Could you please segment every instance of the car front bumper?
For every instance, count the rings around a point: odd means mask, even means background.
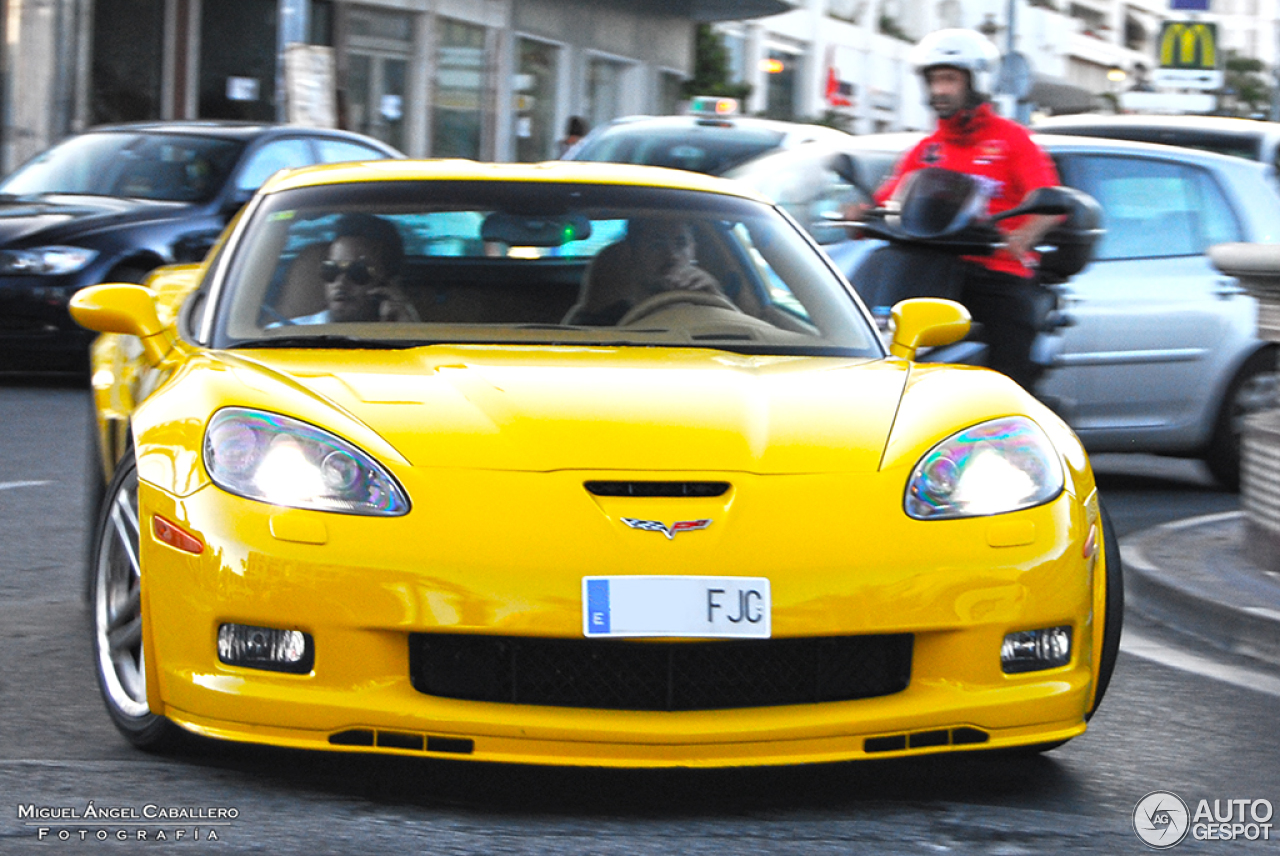
[[[884,477],[734,475],[734,494],[680,511],[724,521],[721,526],[672,539],[615,525],[618,507],[581,494],[582,473],[525,474],[436,471],[427,477],[442,502],[420,501],[405,518],[377,519],[276,508],[230,496],[208,485],[178,498],[144,482],[140,489],[145,635],[150,709],[195,732],[218,738],[303,748],[459,757],[485,761],[628,767],[702,767],[804,763],[1021,746],[1061,741],[1080,734],[1091,705],[1100,643],[1101,551],[1085,549],[1097,504],[1066,493],[1045,506],[999,517],[928,523],[906,519]],[[772,582],[774,639],[908,633],[913,637],[909,685],[903,691],[872,698],[777,706],[671,712],[562,707],[446,698],[419,693],[411,680],[410,639],[413,634],[447,633],[583,640],[581,580],[586,575],[656,573],[767,576]],[[303,631],[315,640],[315,666],[306,674],[285,674],[224,664],[217,655],[217,628],[226,622]],[[1064,625],[1072,628],[1073,652],[1067,666],[1007,675],[1000,666],[1001,643],[1009,632]],[[176,522],[207,545],[197,556],[157,541],[149,521],[154,513]],[[851,523],[848,508],[822,501],[798,508],[798,497],[860,497],[860,505],[894,509],[882,519]],[[626,512],[671,520],[671,499],[628,499]],[[549,508],[546,496],[574,497],[565,507]],[[425,484],[406,483],[412,497],[429,495]],[[646,640],[634,644],[687,645],[687,641]],[[765,513],[774,525],[760,529],[755,513]]]

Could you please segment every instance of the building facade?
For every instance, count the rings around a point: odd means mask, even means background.
[[[752,85],[750,110],[786,118],[825,118],[856,132],[930,127],[932,121],[918,81],[907,63],[910,47],[925,34],[944,27],[969,27],[987,34],[1003,54],[1012,49],[1027,59],[1024,106],[1044,112],[1078,112],[1099,106],[1098,96],[1118,90],[1149,72],[1155,61],[1161,21],[1170,16],[1169,0],[931,0],[803,0],[785,14],[716,25],[730,47],[740,79]],[[1278,0],[1214,0],[1219,3],[1274,3]]]
[[[6,31],[3,88],[2,170],[7,171],[72,132],[99,123],[161,119],[239,119],[270,122],[289,118],[290,102],[323,91],[332,108],[312,116],[383,139],[413,156],[535,160],[558,156],[568,117],[578,115],[595,124],[630,112],[673,112],[681,98],[680,85],[691,73],[696,23],[786,11],[788,0],[361,0],[2,0]],[[283,60],[291,44],[308,44],[312,71],[304,76]]]
[[[1013,49],[1027,59],[1020,102],[1006,95],[1004,111],[1077,112],[1109,104],[1100,97],[1145,85],[1155,66],[1162,21],[1190,15],[1217,23],[1221,48],[1262,60],[1273,72],[1280,57],[1280,0],[1212,0],[1210,14],[1172,12],[1170,0],[554,0],[0,0],[5,35],[0,73],[0,171],[6,172],[70,133],[99,123],[138,120],[220,118],[336,124],[386,140],[410,155],[532,161],[558,156],[569,116],[582,116],[590,127],[627,113],[675,113],[692,68],[695,23],[713,21],[726,42],[735,78],[753,87],[744,112],[833,123],[855,132],[928,128],[933,120],[907,59],[912,43],[935,28],[959,26],[980,30],[1004,52]],[[322,109],[296,117],[297,104],[313,96]],[[311,65],[286,63],[301,45]]]
[[[1154,92],[1163,23],[1178,20],[1215,24],[1219,64],[1232,52],[1261,61],[1274,81],[1280,72],[1280,0],[928,0],[802,0],[784,14],[717,25],[730,47],[739,79],[753,86],[749,109],[784,118],[822,118],[856,132],[929,127],[932,119],[906,57],[912,44],[928,32],[945,27],[967,27],[985,33],[1004,54],[1013,49],[1025,59],[1025,74],[1014,76],[1024,84],[1020,103],[1010,95],[1000,99],[1005,112],[1027,118],[1035,111],[1048,114],[1112,108],[1126,91]],[[1176,110],[1181,98],[1148,99],[1152,109]],[[1160,95],[1194,94],[1213,102],[1216,94],[1163,88]],[[1207,11],[1187,11],[1190,5],[1207,7]]]

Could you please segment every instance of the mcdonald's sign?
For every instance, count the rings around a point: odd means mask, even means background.
[[[1159,43],[1159,63],[1160,68],[1203,70],[1212,70],[1218,68],[1217,37],[1217,24],[1192,21],[1167,21],[1163,23]]]

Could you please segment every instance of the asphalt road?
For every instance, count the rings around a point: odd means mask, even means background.
[[[1107,700],[1083,736],[1044,756],[1026,759],[981,756],[766,770],[634,772],[555,770],[295,752],[205,742],[177,757],[152,757],[132,749],[112,728],[96,692],[81,594],[88,392],[80,388],[0,381],[0,836],[0,852],[161,852],[180,845],[183,852],[335,853],[689,854],[1148,853],[1131,828],[1135,803],[1154,790],[1173,790],[1194,808],[1199,800],[1264,799],[1280,805],[1280,741],[1275,740],[1275,696],[1137,656],[1134,640],[1177,653],[1179,642],[1132,621]],[[1237,498],[1214,489],[1199,464],[1144,457],[1104,456],[1095,461],[1109,509],[1122,535],[1166,520],[1232,509]],[[1273,853],[1276,842],[1197,842],[1187,838],[1177,852]],[[108,816],[89,821],[34,817],[68,810],[82,817],[89,805]],[[145,815],[159,811],[205,815],[157,821]],[[232,818],[209,818],[210,810],[225,810]]]

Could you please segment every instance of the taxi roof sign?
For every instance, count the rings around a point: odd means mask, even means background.
[[[738,99],[714,96],[695,96],[689,102],[689,113],[696,115],[728,116],[737,114],[739,107]]]

